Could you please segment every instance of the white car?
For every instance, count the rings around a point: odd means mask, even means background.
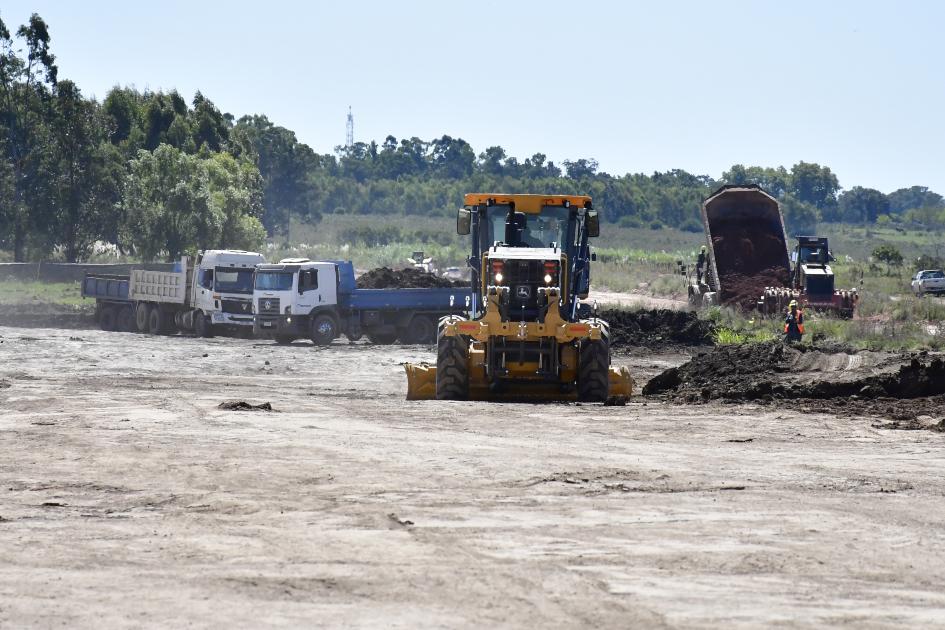
[[[927,293],[938,294],[945,294],[945,273],[941,270],[923,270],[917,272],[912,281],[911,286],[913,293],[917,296],[921,296]]]
[[[463,280],[468,279],[468,274],[463,271],[460,267],[447,267],[442,274],[442,277],[452,280]]]

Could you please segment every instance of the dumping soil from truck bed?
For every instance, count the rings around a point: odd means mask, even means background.
[[[945,395],[945,362],[941,357],[925,353],[897,354],[857,352],[847,348],[832,346],[817,347],[785,345],[779,342],[722,346],[700,355],[677,368],[671,368],[653,378],[642,390],[645,395],[662,395],[681,402],[694,402],[714,400],[755,400],[770,401],[788,399],[841,400],[915,399]]]
[[[418,269],[409,268],[400,270],[395,270],[385,267],[381,267],[368,271],[357,278],[356,282],[357,288],[369,289],[416,288],[464,288],[469,286],[468,281],[455,281],[428,273]]]
[[[786,247],[784,241],[765,223],[754,224],[749,221],[719,222],[713,228],[712,240],[721,291],[721,303],[749,310],[755,308],[766,287],[787,287],[790,283],[790,273],[787,263]]]
[[[790,277],[787,271],[779,267],[772,267],[753,274],[730,273],[721,280],[721,303],[748,311],[756,309],[759,301],[767,287],[790,287]]]
[[[625,350],[632,347],[691,346],[712,344],[714,328],[711,322],[699,319],[695,313],[685,311],[662,309],[631,311],[612,309],[600,311],[600,317],[610,323],[611,339],[610,343],[613,350]]]

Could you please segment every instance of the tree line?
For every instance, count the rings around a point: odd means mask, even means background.
[[[333,214],[449,215],[468,191],[553,192],[592,195],[605,220],[625,227],[674,227],[697,232],[702,229],[697,210],[702,200],[721,184],[757,183],[781,200],[789,230],[814,232],[821,221],[866,224],[909,224],[945,228],[945,198],[919,185],[889,193],[857,186],[844,191],[830,167],[802,161],[789,168],[734,165],[717,179],[680,170],[619,175],[603,172],[593,158],[565,160],[558,165],[539,152],[521,161],[496,145],[477,153],[467,141],[447,135],[432,140],[385,138],[383,142],[358,142],[322,155],[297,139],[295,133],[257,114],[236,119],[198,92],[190,102],[174,91],[140,91],[124,87],[113,88],[101,102],[84,97],[73,82],[59,77],[46,23],[36,15],[12,33],[0,19],[0,246],[17,260],[38,259],[56,254],[72,262],[87,258],[97,242],[110,243],[142,259],[173,258],[198,248],[225,247],[260,248],[265,240],[285,238],[291,219],[315,222]]]

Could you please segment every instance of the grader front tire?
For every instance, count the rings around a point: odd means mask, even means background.
[[[586,340],[581,343],[579,354],[579,365],[577,385],[578,399],[583,402],[606,402],[609,395],[609,342],[604,338],[596,341]]]
[[[460,336],[447,336],[440,330],[438,336],[437,345],[436,400],[467,400],[469,391],[468,356],[468,343],[466,339]]]

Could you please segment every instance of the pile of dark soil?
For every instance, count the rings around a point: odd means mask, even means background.
[[[898,430],[928,430],[938,432],[945,432],[945,396],[933,396],[905,399],[883,397],[872,399],[855,396],[848,398],[839,398],[824,400],[799,401],[794,404],[801,413],[821,413],[828,412],[845,417],[868,416],[878,419],[872,423],[872,428]]]
[[[357,278],[356,284],[358,288],[369,289],[410,288],[461,288],[470,286],[467,281],[454,281],[446,278],[442,278],[418,269],[410,268],[396,271],[386,267],[381,267],[369,271]]]
[[[93,300],[78,306],[53,303],[38,302],[23,304],[0,304],[0,326],[7,326],[25,328],[42,328],[47,327],[54,328],[86,329],[97,327],[93,318],[95,306]]]
[[[713,248],[721,289],[721,300],[723,304],[736,306],[748,310],[754,309],[767,286],[784,287],[789,286],[790,276],[786,246],[781,236],[780,225],[770,225],[766,222],[731,221],[717,223],[713,228]]]
[[[722,304],[734,306],[747,311],[756,309],[759,301],[767,287],[790,287],[790,274],[782,267],[771,267],[750,275],[732,272],[720,279],[721,291],[720,299]]]
[[[717,347],[698,356],[680,367],[667,370],[652,379],[642,390],[645,395],[663,394],[673,399],[688,402],[706,401],[715,399],[738,400],[812,399],[823,400],[855,397],[859,399],[912,399],[945,394],[945,362],[940,358],[929,358],[922,353],[899,357],[897,369],[878,374],[863,369],[861,377],[856,371],[831,372],[812,369],[799,374],[793,367],[802,363],[799,355],[806,353],[819,353],[824,357],[836,354],[855,355],[851,350],[835,347],[824,348],[782,345],[779,341],[761,344],[749,344]]]
[[[714,330],[712,323],[698,318],[693,312],[664,309],[635,311],[605,310],[600,312],[599,316],[610,324],[611,342],[611,349],[623,349],[631,347],[655,347],[669,345],[685,345],[690,346],[711,344]]]
[[[269,412],[273,411],[271,403],[267,402],[257,405],[253,405],[245,401],[227,401],[219,404],[218,408],[225,410],[238,411],[264,411]]]

